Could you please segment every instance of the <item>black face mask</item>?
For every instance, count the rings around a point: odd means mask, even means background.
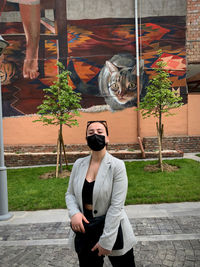
[[[95,135],[87,136],[86,140],[87,138],[87,143],[91,150],[95,151],[99,151],[103,149],[105,146],[106,145],[105,140],[105,136],[103,135],[93,134]]]

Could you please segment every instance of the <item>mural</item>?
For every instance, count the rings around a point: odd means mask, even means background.
[[[82,100],[81,105],[86,112],[94,112],[106,110],[118,111],[130,107],[136,106],[137,91],[136,78],[135,41],[134,18],[118,18],[66,20],[66,1],[59,1],[59,6],[53,7],[49,6],[53,1],[46,1],[44,6],[35,0],[26,1],[26,6],[23,0],[1,2],[5,4],[1,11],[9,14],[10,11],[20,12],[22,22],[4,22],[0,21],[0,33],[10,44],[5,53],[0,59],[0,71],[2,78],[3,106],[3,116],[13,116],[34,114],[43,97],[43,89],[49,86],[56,77],[57,72],[56,61],[61,60],[71,72],[71,84],[74,90],[82,94]],[[140,19],[139,40],[141,53],[140,58],[140,76],[141,82],[140,99],[145,95],[148,80],[154,74],[152,68],[155,67],[158,59],[156,54],[159,49],[163,50],[162,60],[166,62],[172,84],[172,89],[182,96],[185,104],[187,101],[185,47],[185,16],[168,16],[166,17],[148,17]],[[54,20],[45,17],[45,8],[54,10]]]

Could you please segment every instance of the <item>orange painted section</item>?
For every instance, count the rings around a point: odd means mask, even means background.
[[[177,109],[175,109],[171,111],[171,112],[176,115],[170,116],[163,116],[164,132],[164,136],[174,136],[187,135],[188,133],[188,121],[187,116],[188,108],[188,104],[187,104]],[[157,119],[152,117],[144,119],[141,119],[141,137],[152,137],[157,135],[156,128],[156,123]],[[200,128],[199,130],[199,136],[200,134]]]
[[[128,109],[121,112],[116,112],[112,113],[108,111],[104,112],[96,113],[81,113],[81,117],[78,117],[79,126],[77,126],[70,128],[66,126],[63,127],[63,134],[64,140],[66,144],[85,144],[85,131],[86,125],[88,120],[106,120],[108,124],[109,130],[109,137],[111,143],[136,143],[136,112],[132,109]],[[57,137],[58,127],[54,126],[43,126],[41,122],[32,123],[33,120],[37,119],[37,116],[25,116],[21,117],[16,117],[4,118],[3,122],[4,126],[4,145],[31,145],[52,144],[56,144]]]
[[[192,136],[193,135],[200,135],[200,93],[194,93],[189,95],[188,96],[188,135]]]
[[[110,143],[137,143],[137,116],[135,108],[130,108],[123,111],[113,112],[108,111],[96,113],[81,113],[81,117],[78,117],[79,126],[70,128],[65,125],[63,129],[64,140],[66,144],[85,144],[85,128],[88,120],[107,120],[109,131],[109,135]],[[35,145],[56,144],[58,127],[54,126],[43,126],[41,122],[32,123],[38,117],[34,115],[34,116],[11,117],[3,119],[4,133],[4,145]],[[200,94],[193,94],[188,96],[188,104],[185,105],[178,109],[174,110],[175,116],[164,117],[163,121],[164,123],[164,136],[200,135]],[[156,119],[151,117],[147,119],[141,119],[141,137],[156,136]]]

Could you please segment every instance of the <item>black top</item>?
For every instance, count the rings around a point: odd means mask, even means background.
[[[93,201],[93,194],[94,182],[96,181],[90,182],[88,182],[85,178],[85,180],[82,192],[83,208],[85,217],[86,217],[89,221],[92,217],[93,219],[92,210],[89,210],[85,209],[84,205],[87,204],[88,204],[92,205]]]
[[[84,204],[91,204],[93,203],[92,199],[93,195],[94,182],[96,181],[90,182],[88,182],[85,178],[85,180],[82,193],[83,205],[84,207]]]

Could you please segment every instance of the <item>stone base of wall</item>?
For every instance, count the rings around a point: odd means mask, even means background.
[[[5,164],[7,167],[11,167],[28,166],[47,165],[56,164],[56,153],[53,153],[47,152],[45,153],[23,153],[19,154],[13,153],[5,153]],[[109,150],[110,153],[114,156],[120,159],[126,160],[131,159],[141,159],[142,157],[141,151],[137,151],[118,150],[120,151]],[[87,156],[91,152],[87,151],[83,151],[81,152],[67,152],[67,158],[69,163],[74,163],[76,159]],[[181,157],[183,156],[183,152],[179,151],[171,151],[167,150],[169,151],[163,151],[162,155],[164,156],[162,157]],[[158,156],[158,152],[146,152],[145,154],[145,158],[157,158]],[[64,160],[63,158],[63,163],[65,163]]]
[[[182,136],[174,137],[170,136],[172,137],[164,137],[163,140],[163,149],[175,150],[179,151],[178,150],[185,152],[200,152],[200,136]],[[154,151],[158,149],[158,144],[157,137],[146,137],[144,138],[143,139],[143,144],[146,152],[147,151]]]
[[[5,153],[14,153],[18,154],[23,153],[47,153],[49,152],[54,153],[58,150],[57,149],[56,145],[13,145],[15,146],[9,145],[10,146],[5,145],[4,149]],[[140,149],[139,144],[109,144],[108,146],[108,150],[117,150],[115,151],[122,150],[138,150]],[[83,144],[73,144],[71,145],[65,145],[65,148],[66,152],[76,152],[89,151],[88,148],[88,146]]]
[[[56,145],[26,146],[18,146],[5,146],[5,163],[7,167],[22,166],[45,165],[56,164]],[[200,152],[200,136],[183,136],[179,137],[165,137],[163,140],[163,157],[182,157],[184,152]],[[108,147],[109,152],[115,156],[121,159],[141,159],[142,155],[138,144],[110,144]],[[81,145],[66,145],[67,156],[69,163],[73,163],[77,158],[85,156],[89,154],[88,147],[85,145],[79,144]],[[143,142],[145,153],[146,158],[157,158],[158,154],[157,153],[158,148],[157,137],[143,137]]]

